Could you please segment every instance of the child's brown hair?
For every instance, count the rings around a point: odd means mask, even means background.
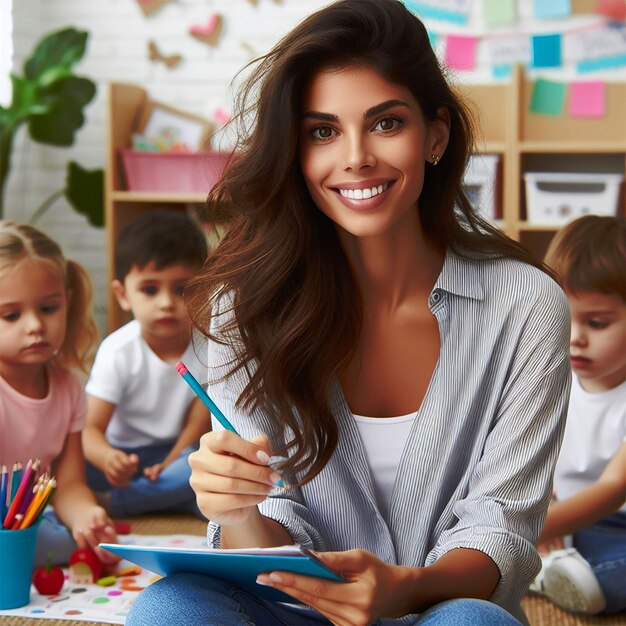
[[[558,232],[549,246],[544,262],[555,271],[564,290],[575,293],[584,292],[595,292],[620,296],[626,303],[626,219],[622,217],[589,215],[574,220]]]

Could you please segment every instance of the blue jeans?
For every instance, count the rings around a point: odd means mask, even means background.
[[[573,545],[591,566],[603,592],[607,603],[603,613],[610,614],[626,610],[626,513],[618,512],[598,522],[589,528],[574,534],[573,539]]]
[[[187,460],[189,455],[196,447],[190,446],[185,448],[175,460],[163,470],[155,482],[143,476],[143,470],[163,461],[171,449],[173,443],[133,448],[119,448],[128,454],[137,454],[139,458],[139,465],[136,473],[127,486],[122,488],[113,488],[107,480],[104,473],[91,464],[87,462],[87,482],[92,491],[110,494],[109,514],[118,518],[158,511],[187,511],[203,517],[197,508],[195,495],[189,484],[191,471]]]
[[[37,535],[37,540],[35,552],[34,567],[38,567],[45,564],[48,559],[52,565],[66,565],[69,561],[71,555],[77,549],[77,545],[73,538],[69,528],[62,523],[57,517],[52,508],[49,507],[44,511]]]
[[[125,621],[126,626],[229,626],[327,626],[332,623],[309,607],[285,605],[262,600],[224,581],[196,574],[175,574],[159,580],[140,593],[133,603]],[[460,626],[464,625],[481,626],[520,626],[520,622],[499,606],[483,600],[457,599],[438,604],[413,620],[401,619],[382,619],[376,622],[376,626],[416,626]]]

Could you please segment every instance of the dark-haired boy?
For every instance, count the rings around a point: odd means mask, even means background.
[[[185,285],[199,270],[207,255],[206,240],[194,223],[184,214],[171,211],[156,210],[145,214],[122,230],[116,243],[115,258],[115,278],[112,289],[121,308],[133,314],[134,319],[107,337],[100,346],[86,387],[88,398],[87,422],[83,434],[83,446],[88,463],[87,472],[88,482],[112,516],[121,517],[159,510],[190,510],[196,512],[195,497],[189,483],[190,470],[187,459],[202,434],[210,428],[210,414],[179,376],[173,364],[181,359],[199,380],[206,380],[206,369],[198,360],[192,342],[192,326],[185,307],[183,293]]]

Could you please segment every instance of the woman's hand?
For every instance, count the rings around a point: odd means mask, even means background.
[[[410,607],[405,605],[399,597],[402,582],[420,572],[415,568],[408,568],[386,564],[370,552],[360,550],[318,553],[315,555],[328,567],[342,576],[346,582],[342,583],[285,572],[274,572],[260,575],[257,579],[258,583],[276,588],[316,609],[336,626],[366,626],[382,617],[398,617],[411,612]]]
[[[201,437],[198,450],[189,455],[189,463],[192,469],[190,484],[196,494],[198,507],[207,518],[223,526],[238,525],[246,522],[258,504],[264,500],[282,477],[268,465],[271,454],[268,439],[264,436],[259,436],[248,442],[230,431],[209,432]]]
[[[96,505],[91,506],[85,506],[76,517],[72,529],[72,534],[79,548],[89,548],[93,550],[101,561],[105,564],[110,564],[117,563],[121,558],[98,547],[98,543],[117,543],[117,536],[115,532],[114,525],[104,509],[100,506]]]

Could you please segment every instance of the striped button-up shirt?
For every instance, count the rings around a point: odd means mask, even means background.
[[[367,549],[390,564],[426,567],[451,550],[462,547],[482,551],[496,563],[502,576],[490,599],[525,622],[520,601],[541,565],[533,543],[539,536],[551,495],[553,472],[564,428],[571,376],[569,357],[569,311],[565,295],[551,278],[532,266],[509,259],[468,259],[449,251],[428,303],[440,326],[440,354],[428,388],[402,452],[390,502],[388,518],[384,519],[378,508],[366,455],[356,424],[338,384],[329,400],[339,428],[338,447],[321,473],[299,489],[281,490],[258,506],[262,514],[283,524],[295,541],[318,550]],[[246,415],[234,405],[248,379],[244,371],[215,383],[232,362],[233,354],[229,347],[211,341],[209,349],[209,392],[245,439],[264,432],[277,443],[282,439],[270,417],[258,411]],[[209,522],[209,545],[219,546],[219,527]],[[222,320],[216,313],[211,326],[217,332]]]

